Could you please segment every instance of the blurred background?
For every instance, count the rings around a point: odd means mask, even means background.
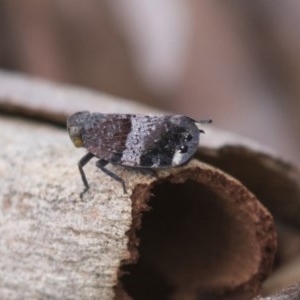
[[[28,73],[41,78],[88,87],[178,113],[188,115],[196,119],[213,118],[215,126],[247,136],[273,148],[284,156],[300,165],[300,141],[298,133],[300,129],[300,46],[300,2],[292,0],[279,1],[213,0],[129,0],[125,1],[109,0],[26,0],[22,1],[0,0],[0,68]]]

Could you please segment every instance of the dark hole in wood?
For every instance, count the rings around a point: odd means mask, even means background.
[[[153,195],[148,204],[152,209],[144,214],[142,218],[142,227],[137,234],[140,240],[139,252],[140,256],[138,263],[121,267],[125,273],[121,279],[123,287],[127,293],[135,300],[169,299],[180,290],[182,294],[192,291],[200,296],[217,287],[227,286],[231,279],[237,277],[237,273],[243,273],[245,268],[255,268],[255,263],[252,259],[254,246],[247,243],[253,241],[252,237],[248,238],[244,235],[251,234],[241,221],[241,215],[237,219],[228,201],[196,181],[187,180],[184,184],[175,184],[165,181],[155,185],[151,191]],[[246,256],[245,260],[241,262],[241,252]]]

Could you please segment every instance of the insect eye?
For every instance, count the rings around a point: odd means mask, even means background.
[[[76,147],[82,147],[83,145],[83,143],[81,135],[80,128],[76,126],[72,126],[68,127],[69,134],[71,139],[73,143]]]
[[[186,153],[188,150],[188,146],[184,145],[180,147],[180,153]]]
[[[192,135],[188,133],[185,133],[184,135],[184,139],[185,141],[189,141],[192,140]]]

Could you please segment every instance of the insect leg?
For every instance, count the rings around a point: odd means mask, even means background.
[[[80,194],[80,198],[89,188],[89,185],[86,178],[85,174],[83,170],[83,168],[90,160],[90,159],[94,157],[95,156],[91,153],[87,153],[84,157],[82,157],[78,163],[78,166],[81,176],[83,182],[85,187],[84,191]]]
[[[114,173],[110,171],[106,168],[105,167],[108,163],[108,161],[101,159],[96,162],[96,166],[99,168],[106,174],[115,180],[122,184],[124,193],[127,193],[124,180],[120,177],[118,176]]]

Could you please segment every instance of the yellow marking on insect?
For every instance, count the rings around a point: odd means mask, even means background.
[[[76,148],[77,147],[83,147],[83,141],[81,137],[76,137],[72,138],[72,141]]]
[[[69,135],[75,147],[82,147],[84,146],[80,130],[80,128],[76,126],[68,126],[68,129]]]

